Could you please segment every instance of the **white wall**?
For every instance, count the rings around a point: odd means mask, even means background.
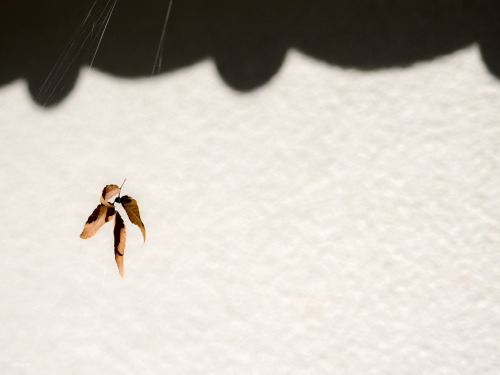
[[[22,79],[0,88],[0,191],[2,196],[0,226],[0,372],[48,374],[360,374],[497,374],[499,370],[500,310],[500,152],[500,83],[485,68],[476,45],[446,56],[406,68],[364,72],[327,65],[293,50],[288,53],[283,67],[270,83],[246,95],[232,90],[220,80],[210,59],[156,78],[133,79],[115,78],[95,70],[83,70],[75,90],[60,104],[45,110],[33,102]],[[113,254],[112,224],[105,225],[94,238],[83,240],[78,237],[105,184],[120,183],[127,178],[123,191],[138,200],[148,236],[143,247],[139,229],[128,222],[124,280],[119,276]]]

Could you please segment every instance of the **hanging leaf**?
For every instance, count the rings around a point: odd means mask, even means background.
[[[100,203],[97,207],[89,217],[80,236],[83,239],[87,239],[95,235],[99,228],[107,222],[111,220],[111,219],[116,212],[114,206],[108,207]]]
[[[114,246],[115,260],[118,267],[119,272],[123,279],[123,259],[125,246],[126,236],[126,231],[125,227],[124,222],[119,213],[120,212],[116,212],[115,220],[114,235]]]
[[[112,204],[107,201],[121,192],[121,188],[116,185],[107,185],[103,190],[100,199],[101,202],[89,217],[80,236],[83,240],[95,235],[99,228],[109,221],[115,215],[114,238],[114,246],[115,260],[120,274],[123,279],[124,269],[123,261],[126,238],[126,230],[124,222],[121,216],[116,210],[114,204],[118,202],[122,204],[131,222],[140,227],[145,242],[146,237],[144,225],[140,217],[139,209],[136,200],[128,196],[120,197],[119,194]]]
[[[121,189],[116,185],[112,184],[110,185],[106,185],[102,192],[100,199],[101,204],[102,204],[108,207],[113,207],[113,205],[107,202],[112,198],[112,197],[120,193]]]
[[[123,206],[131,222],[136,225],[140,228],[143,235],[144,241],[145,243],[146,234],[145,227],[140,217],[139,209],[136,200],[127,195],[120,198],[120,202]]]

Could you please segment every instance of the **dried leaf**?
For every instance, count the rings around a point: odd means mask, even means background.
[[[123,279],[123,259],[125,246],[126,236],[126,231],[123,219],[122,219],[120,213],[116,212],[115,220],[114,235],[114,246],[115,260],[117,264],[119,272]]]
[[[120,201],[124,208],[131,222],[136,225],[140,228],[143,235],[144,243],[146,236],[145,227],[140,217],[139,209],[136,200],[127,195],[120,198]]]
[[[81,238],[86,239],[94,236],[101,226],[110,220],[115,215],[114,238],[114,245],[115,261],[122,279],[124,272],[124,254],[126,238],[126,230],[124,222],[121,216],[116,210],[114,204],[118,202],[122,204],[131,222],[140,228],[145,242],[145,228],[140,216],[139,209],[136,200],[128,196],[121,197],[119,195],[112,204],[107,201],[121,192],[121,188],[116,185],[107,185],[103,190],[100,199],[101,202],[89,217],[80,236]]]
[[[116,211],[113,206],[109,207],[104,206],[103,204],[99,204],[97,207],[89,217],[80,236],[83,240],[91,237],[96,234],[99,228],[107,222],[111,220]]]
[[[110,185],[106,185],[106,186],[103,190],[100,198],[100,202],[104,205],[108,207],[112,207],[114,206],[107,202],[110,199],[114,196],[120,193],[120,188],[116,185],[112,184]]]

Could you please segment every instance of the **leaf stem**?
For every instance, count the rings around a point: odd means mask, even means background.
[[[120,191],[123,186],[126,180],[126,178],[125,178],[121,186],[120,187]]]

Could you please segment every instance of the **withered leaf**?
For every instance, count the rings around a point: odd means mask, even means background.
[[[102,192],[100,199],[101,204],[102,204],[108,207],[112,207],[114,206],[107,202],[110,199],[114,196],[120,193],[121,189],[117,185],[113,184],[109,185],[106,185]]]
[[[145,243],[146,234],[145,227],[140,217],[139,209],[136,200],[127,195],[121,197],[120,201],[124,208],[131,222],[136,225],[140,228],[143,235],[144,241]]]
[[[125,250],[126,232],[124,222],[119,213],[120,212],[116,212],[115,220],[114,233],[114,246],[115,260],[118,267],[119,273],[123,279],[123,271],[124,269],[123,264],[124,248]]]
[[[116,212],[114,206],[108,207],[100,203],[97,207],[89,217],[79,238],[85,239],[89,238],[95,235],[99,228],[107,222],[111,220],[111,219]]]
[[[107,201],[121,192],[121,188],[116,185],[107,185],[103,190],[100,199],[101,202],[89,217],[80,236],[83,240],[95,235],[99,228],[109,221],[115,215],[114,236],[114,246],[115,260],[120,274],[123,279],[124,273],[124,254],[126,238],[126,228],[122,216],[116,210],[114,204],[121,203],[125,210],[131,222],[139,227],[143,235],[144,241],[146,236],[145,227],[141,219],[137,201],[129,196],[120,197],[119,194],[112,204]]]

